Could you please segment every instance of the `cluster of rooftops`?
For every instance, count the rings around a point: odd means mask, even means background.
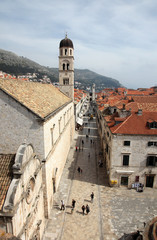
[[[119,88],[114,90],[112,89],[105,89],[97,94],[97,98],[96,100],[99,111],[110,129],[112,133],[119,134],[133,134],[152,135],[157,134],[157,90],[154,86],[154,88],[135,90],[129,90],[125,88]]]

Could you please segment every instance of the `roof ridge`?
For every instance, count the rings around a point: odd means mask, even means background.
[[[119,130],[119,128],[121,128],[123,126],[125,122],[129,120],[132,115],[132,112],[130,116],[127,117],[129,118],[125,118],[127,119],[123,121],[121,125],[120,123],[120,125],[117,129],[113,131],[113,133],[116,133],[117,130]]]

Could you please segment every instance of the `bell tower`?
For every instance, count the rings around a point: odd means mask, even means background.
[[[67,37],[67,33],[64,39],[60,41],[59,50],[59,87],[62,92],[74,100],[74,51],[73,42],[69,39]]]

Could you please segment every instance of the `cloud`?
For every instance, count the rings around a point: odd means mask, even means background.
[[[137,87],[144,85],[148,87],[156,84],[156,77],[157,48],[156,44],[157,40],[157,4],[156,0],[131,0],[115,0],[111,1],[105,0],[74,0],[47,0],[43,1],[39,0],[34,0],[30,1],[24,0],[0,0],[1,5],[0,12],[0,23],[1,35],[0,40],[1,48],[12,51],[18,54],[32,59],[43,65],[58,67],[58,48],[60,40],[65,37],[65,32],[68,32],[68,37],[73,40],[75,51],[75,68],[87,68],[108,76],[118,79],[126,86]]]

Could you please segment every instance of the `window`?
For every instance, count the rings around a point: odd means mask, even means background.
[[[67,49],[65,49],[65,55],[67,55]]]
[[[70,55],[72,55],[72,49],[70,49]]]
[[[157,146],[157,142],[149,141],[148,144],[148,146]]]
[[[51,141],[52,147],[54,143],[53,134],[53,128],[51,128]]]
[[[63,70],[65,70],[65,64],[63,64]]]
[[[123,155],[123,166],[129,166],[129,155]]]
[[[128,186],[128,176],[121,176],[121,185]]]
[[[124,146],[130,146],[130,141],[124,141]]]
[[[108,144],[106,144],[106,151],[108,154]]]
[[[67,70],[69,70],[69,64],[67,64]]]
[[[136,176],[135,178],[135,182],[139,182],[139,176]]]
[[[68,79],[63,79],[63,84],[65,85],[69,85],[69,79],[67,78]]]
[[[155,121],[151,121],[153,122],[147,122],[147,126],[151,129],[153,128],[157,128],[157,122]]]
[[[157,166],[157,156],[155,155],[149,155],[147,158],[146,166]]]

